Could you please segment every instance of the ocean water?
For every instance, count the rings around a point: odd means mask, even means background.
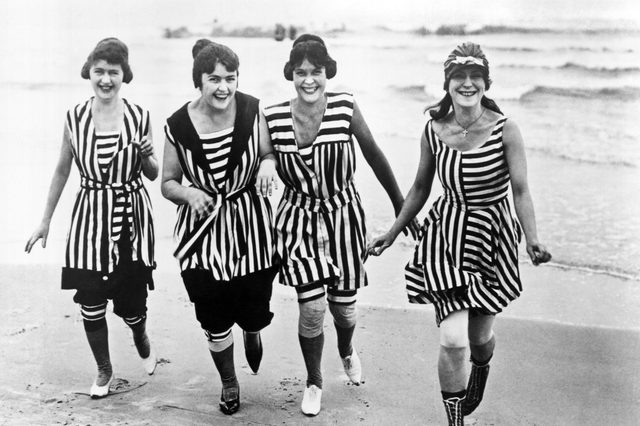
[[[620,1],[607,8],[584,0],[580,15],[570,14],[563,2],[555,15],[551,9],[521,9],[499,1],[496,14],[471,15],[470,2],[451,2],[462,7],[456,16],[418,1],[404,0],[401,14],[381,7],[360,15],[357,2],[341,8],[341,20],[325,10],[310,21],[302,6],[284,1],[288,9],[269,8],[255,1],[228,3],[191,1],[179,8],[174,1],[138,2],[133,6],[116,1],[98,15],[92,2],[72,2],[64,8],[55,2],[6,2],[2,7],[0,52],[4,65],[0,70],[0,135],[4,148],[0,161],[1,191],[5,206],[0,212],[0,248],[1,262],[21,261],[20,251],[41,216],[49,183],[56,163],[66,109],[92,95],[89,84],[78,76],[85,56],[100,38],[116,35],[129,45],[134,81],[122,89],[123,96],[150,109],[158,154],[162,156],[164,119],[185,102],[198,96],[191,84],[191,47],[197,36],[180,39],[162,39],[163,28],[185,25],[197,32],[207,31],[213,19],[236,26],[279,19],[302,24],[325,35],[329,50],[338,63],[338,75],[330,83],[330,90],[353,92],[376,139],[390,161],[402,190],[409,191],[418,162],[420,136],[425,124],[424,108],[444,95],[442,62],[457,43],[469,40],[481,44],[490,62],[493,85],[487,93],[521,129],[527,152],[529,181],[535,204],[539,238],[553,252],[553,265],[640,280],[640,187],[640,119],[640,21],[629,14],[629,2]],[[240,89],[261,98],[265,105],[294,96],[292,85],[281,76],[291,41],[277,42],[270,38],[219,38],[240,55]],[[386,231],[393,219],[391,206],[366,162],[360,157],[356,179],[365,204],[370,237]],[[49,246],[62,248],[78,179],[74,170],[52,222]],[[170,247],[175,208],[160,196],[158,181],[148,184],[156,213],[158,244]],[[432,33],[442,24],[468,23],[466,35],[436,35]],[[408,258],[414,244],[406,238],[397,242]],[[441,190],[436,184],[420,219]],[[54,252],[48,260],[62,263],[62,252]],[[423,26],[429,34],[408,31]],[[328,33],[344,24],[347,31]]]

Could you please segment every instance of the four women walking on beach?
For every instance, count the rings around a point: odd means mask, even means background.
[[[463,417],[474,411],[482,399],[496,342],[493,327],[495,316],[522,292],[518,266],[518,244],[523,230],[526,240],[526,250],[534,265],[549,261],[552,255],[538,242],[533,204],[528,186],[525,154],[522,137],[515,121],[505,118],[495,102],[484,95],[490,86],[489,64],[479,45],[465,42],[451,52],[444,64],[444,98],[429,110],[431,116],[421,137],[421,156],[415,181],[395,222],[387,233],[371,241],[368,247],[369,254],[379,255],[393,243],[401,229],[419,212],[430,194],[434,173],[438,173],[444,192],[433,204],[422,227],[422,236],[405,270],[409,300],[413,303],[433,304],[440,333],[438,373],[444,405],[450,425],[463,425]],[[470,346],[471,371],[467,380],[464,355]],[[512,215],[508,194],[511,185],[518,222]]]
[[[62,289],[76,289],[74,301],[80,305],[85,332],[98,368],[98,374],[90,390],[91,398],[99,398],[107,395],[114,376],[109,350],[107,322],[105,318],[108,300],[113,299],[113,310],[131,328],[135,345],[147,374],[154,374],[156,359],[146,332],[147,288],[153,289],[152,271],[155,267],[154,254],[154,230],[150,198],[144,186],[142,175],[153,181],[158,176],[158,165],[153,145],[148,111],[119,96],[122,83],[128,83],[134,78],[129,64],[127,45],[115,38],[106,38],[98,43],[88,57],[81,71],[82,78],[90,80],[95,96],[67,111],[59,159],[52,179],[42,220],[26,244],[25,251],[29,252],[40,238],[45,248],[51,219],[70,173],[72,161],[76,165],[80,174],[81,187],[76,196],[66,247],[65,264],[62,271]]]
[[[274,247],[270,204],[267,198],[275,182],[275,162],[269,141],[269,135],[258,99],[238,91],[239,60],[236,54],[225,46],[201,38],[193,47],[193,84],[201,94],[196,100],[186,103],[167,120],[162,180],[162,195],[178,205],[175,232],[179,244],[175,254],[180,264],[182,278],[198,320],[205,332],[210,352],[221,379],[222,389],[219,406],[224,414],[234,414],[240,407],[240,390],[234,367],[232,326],[236,324],[243,329],[245,352],[250,368],[257,373],[262,357],[261,330],[271,323],[270,301],[273,281],[277,271],[274,265]],[[189,183],[189,187],[182,184],[183,176]]]
[[[367,161],[387,193],[396,213],[400,211],[404,200],[387,160],[377,145],[352,95],[348,93],[331,93],[326,91],[327,81],[336,75],[337,64],[330,56],[322,39],[314,35],[305,34],[296,39],[284,68],[284,78],[293,82],[297,97],[266,108],[265,113],[277,162],[278,173],[284,185],[284,192],[277,211],[275,229],[280,266],[279,277],[281,283],[296,288],[299,308],[298,337],[307,371],[307,379],[301,407],[303,414],[314,416],[321,410],[322,383],[321,362],[324,340],[323,325],[327,302],[334,320],[338,349],[346,374],[355,385],[360,383],[362,370],[358,354],[352,343],[356,322],[356,292],[368,283],[364,265],[366,246],[365,214],[354,181],[356,153],[355,137]],[[411,229],[417,232],[417,221]]]
[[[410,303],[433,304],[440,333],[438,375],[449,425],[457,425],[481,403],[496,340],[493,330],[495,316],[522,292],[518,266],[518,244],[524,231],[527,252],[535,265],[549,261],[552,255],[538,242],[533,204],[528,186],[525,153],[519,130],[484,93],[490,88],[489,64],[478,44],[464,43],[452,51],[444,64],[444,99],[429,108],[430,118],[421,137],[421,157],[414,183],[405,201],[388,162],[375,141],[352,94],[327,92],[327,81],[336,75],[337,67],[320,36],[305,34],[294,41],[283,76],[293,84],[297,97],[261,110],[258,99],[238,91],[239,59],[230,48],[201,38],[194,44],[192,79],[200,97],[184,105],[167,119],[161,194],[178,205],[175,235],[179,242],[176,253],[183,281],[223,385],[218,408],[225,414],[234,414],[240,407],[240,390],[234,367],[232,325],[242,327],[246,358],[252,371],[257,372],[262,358],[261,330],[270,324],[272,283],[277,273],[282,284],[295,287],[299,306],[298,337],[308,376],[300,410],[314,417],[321,410],[323,326],[327,302],[334,321],[339,355],[349,380],[357,386],[362,380],[362,368],[354,340],[357,291],[369,283],[363,263],[368,254],[379,256],[403,231],[420,240],[405,270]],[[99,370],[89,394],[96,398],[107,395],[114,376],[109,355],[106,309],[108,298],[113,300],[114,310],[131,328],[135,345],[147,374],[153,374],[157,361],[145,330],[147,288],[153,289],[154,237],[151,203],[141,175],[153,181],[159,174],[147,111],[119,96],[120,84],[132,81],[127,46],[115,37],[99,41],[82,68],[81,76],[91,81],[95,96],[68,111],[58,163],[49,191],[43,219],[25,246],[27,253],[40,238],[45,247],[50,222],[74,161],[80,173],[81,185],[73,210],[62,277],[62,288],[77,290],[73,300],[80,304],[85,331]],[[356,142],[389,197],[397,218],[388,232],[366,244],[365,213],[354,183]],[[432,205],[420,230],[415,217],[428,199],[436,170],[445,192]],[[274,223],[268,197],[274,188],[276,172],[285,185]],[[467,378],[465,363],[466,346],[470,347],[471,371]],[[511,213],[510,185],[518,221]]]

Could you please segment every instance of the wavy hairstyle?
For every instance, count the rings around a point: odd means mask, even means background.
[[[328,53],[325,43],[320,37],[312,34],[303,34],[296,39],[293,44],[289,59],[286,63],[283,70],[284,76],[288,81],[293,81],[293,70],[298,66],[306,59],[316,67],[325,67],[325,72],[328,79],[332,78],[336,75],[337,69],[337,65],[336,61],[332,59]]]
[[[434,120],[439,120],[445,117],[449,112],[453,106],[451,97],[448,92],[451,76],[458,70],[464,67],[473,66],[482,70],[486,91],[490,88],[492,82],[489,76],[489,63],[485,55],[479,45],[471,42],[465,42],[454,49],[449,55],[444,63],[444,71],[445,79],[443,89],[447,92],[443,98],[438,102],[427,107],[426,109]],[[503,115],[496,102],[484,95],[481,100],[481,105],[488,109]],[[482,65],[477,64],[459,63],[458,58],[472,57],[481,61]]]
[[[84,79],[90,79],[90,69],[98,60],[103,60],[112,65],[120,65],[123,71],[123,82],[128,84],[132,80],[133,76],[131,69],[128,62],[128,49],[125,43],[114,37],[108,37],[98,42],[96,46],[88,56],[81,70],[81,77]]]
[[[202,75],[212,73],[218,63],[222,64],[229,72],[239,72],[239,59],[235,52],[227,46],[205,39],[198,39],[192,48],[192,56],[194,60],[192,72],[193,83],[195,88],[201,89],[202,85]]]

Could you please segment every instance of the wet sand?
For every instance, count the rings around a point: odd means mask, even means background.
[[[81,319],[70,292],[59,291],[59,267],[55,265],[0,265],[2,284],[0,303],[0,424],[17,425],[83,424],[152,425],[244,424],[249,425],[390,425],[446,424],[436,376],[437,334],[431,308],[387,308],[368,304],[373,287],[363,293],[355,339],[363,364],[365,384],[351,386],[342,370],[335,343],[335,333],[328,316],[325,322],[326,340],[323,362],[324,390],[322,411],[316,418],[306,418],[299,410],[306,375],[296,336],[297,307],[291,289],[276,285],[273,300],[274,321],[263,333],[265,355],[258,375],[252,375],[244,357],[240,329],[233,329],[236,337],[236,368],[241,387],[241,410],[230,418],[218,412],[219,380],[175,265],[166,263],[155,275],[157,289],[149,296],[149,335],[161,361],[154,376],[145,376],[127,328],[113,313],[108,314],[112,360],[117,377],[141,388],[93,401],[86,394],[96,371],[84,334]],[[484,403],[466,421],[466,425],[635,425],[640,417],[640,338],[636,283],[547,267],[521,266],[528,291],[495,323],[498,344]],[[394,255],[387,259],[369,261],[370,275],[385,274]],[[620,295],[606,289],[620,288]],[[571,306],[561,306],[573,299]]]

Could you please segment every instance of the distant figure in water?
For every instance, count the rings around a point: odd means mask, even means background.
[[[291,25],[289,28],[288,33],[289,31],[289,39],[291,40],[295,40],[297,35],[297,29],[295,26]]]
[[[463,417],[473,412],[482,400],[496,341],[492,328],[496,315],[522,292],[518,266],[518,246],[523,230],[526,240],[526,250],[534,265],[550,261],[551,255],[538,240],[533,204],[528,185],[524,145],[519,129],[513,120],[507,120],[494,101],[484,95],[490,86],[489,63],[480,47],[473,43],[464,43],[452,51],[444,64],[444,98],[429,110],[431,117],[421,138],[421,157],[415,181],[395,222],[387,233],[371,241],[367,252],[377,256],[392,245],[398,234],[422,208],[430,193],[436,169],[445,193],[434,202],[422,227],[422,236],[406,269],[407,290],[410,303],[435,304],[436,323],[440,329],[440,346],[438,371],[443,400],[450,426],[463,426]],[[470,346],[471,370],[467,383],[465,364],[467,346]],[[518,221],[513,217],[508,196],[509,185],[512,190]]]
[[[277,41],[282,41],[285,39],[286,35],[286,31],[285,27],[281,24],[277,22],[274,32],[274,39]]]
[[[148,111],[120,97],[119,93],[122,83],[129,83],[133,77],[128,60],[128,47],[117,38],[106,38],[98,43],[87,59],[81,71],[82,78],[89,80],[95,95],[67,112],[59,159],[50,187],[44,214],[41,222],[27,242],[25,249],[28,253],[40,238],[45,248],[51,219],[69,175],[72,162],[78,167],[82,184],[76,196],[66,248],[66,262],[62,272],[62,289],[76,289],[73,300],[80,305],[84,328],[98,368],[98,374],[90,390],[92,399],[107,396],[114,375],[110,359],[106,314],[108,299],[113,300],[113,312],[122,318],[133,332],[133,340],[145,371],[151,376],[156,368],[156,355],[152,349],[146,332],[147,288],[153,289],[152,271],[155,267],[154,254],[154,232],[151,202],[141,175],[153,181],[158,176],[158,164],[153,145]]]

